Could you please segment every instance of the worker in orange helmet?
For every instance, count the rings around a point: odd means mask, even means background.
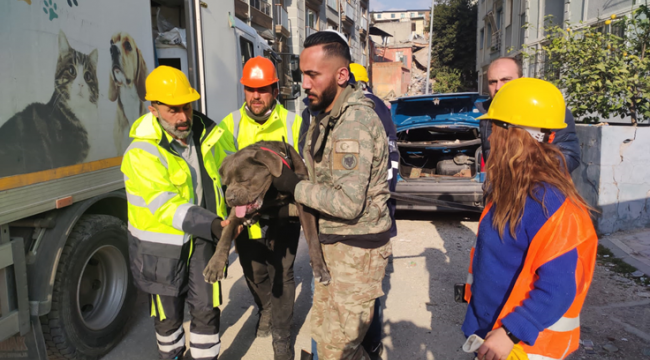
[[[257,329],[257,337],[273,336],[274,360],[294,360],[294,354],[291,339],[291,328],[295,296],[295,284],[293,268],[300,234],[300,225],[297,217],[289,217],[288,205],[278,211],[277,218],[270,220],[263,219],[247,228],[235,241],[243,271],[249,288],[259,309],[259,317]],[[302,118],[294,113],[285,109],[277,100],[279,89],[275,66],[271,60],[260,56],[249,59],[244,65],[242,77],[240,81],[244,86],[245,102],[241,108],[226,116],[219,125],[224,131],[224,136],[232,136],[233,148],[225,150],[233,152],[260,141],[284,141],[298,151],[298,140]]]

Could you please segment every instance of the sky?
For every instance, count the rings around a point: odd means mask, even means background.
[[[370,11],[400,10],[419,9],[426,9],[430,8],[431,4],[431,0],[370,0]]]

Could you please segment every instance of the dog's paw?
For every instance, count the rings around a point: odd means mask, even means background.
[[[331,277],[327,269],[325,268],[318,269],[314,268],[313,271],[315,281],[316,281],[324,285],[328,285],[331,281]]]
[[[206,267],[203,272],[204,280],[208,283],[213,284],[224,279],[225,277],[225,264],[221,264],[217,262],[210,261]]]

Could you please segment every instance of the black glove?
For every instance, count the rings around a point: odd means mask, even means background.
[[[289,194],[293,195],[295,191],[296,186],[300,180],[294,171],[283,165],[281,175],[278,177],[273,179],[273,186],[280,192]]]
[[[222,220],[220,218],[216,218],[212,223],[211,226],[211,230],[214,241],[218,241],[222,235],[223,227],[221,224]]]

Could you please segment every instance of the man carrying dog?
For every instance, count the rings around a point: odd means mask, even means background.
[[[273,336],[274,360],[293,360],[294,356],[291,340],[291,327],[295,296],[295,284],[293,267],[300,234],[300,224],[297,218],[288,218],[288,205],[278,211],[278,219],[262,220],[258,223],[250,226],[234,241],[248,286],[259,309],[257,337]],[[233,152],[260,141],[282,141],[298,150],[298,139],[302,118],[284,108],[277,100],[279,89],[275,66],[269,59],[259,56],[246,61],[240,82],[244,85],[245,102],[241,108],[226,116],[219,125],[232,140],[234,147],[229,150]]]
[[[205,282],[202,273],[215,249],[214,242],[218,240],[226,222],[226,207],[219,179],[218,166],[225,156],[221,129],[204,115],[193,111],[191,103],[201,98],[181,71],[167,66],[159,66],[146,78],[146,100],[151,101],[150,112],[136,120],[130,132],[133,141],[124,154],[121,169],[124,175],[128,206],[129,249],[133,278],[137,287],[150,295],[150,312],[154,322],[160,359],[182,359],[186,345],[183,323],[185,301],[188,302],[191,316],[190,335],[190,358],[197,360],[216,360],[221,346],[219,332],[221,294],[220,283],[210,284]]]
[[[373,104],[356,85],[349,84],[349,65],[351,61],[348,44],[337,33],[322,31],[307,37],[300,58],[300,65],[303,76],[303,87],[308,95],[310,109],[320,112],[310,124],[303,153],[311,180],[300,181],[292,171],[284,168],[280,177],[274,179],[274,185],[279,191],[292,194],[297,202],[319,211],[319,236],[325,260],[332,279],[328,286],[316,282],[311,317],[312,338],[317,342],[319,360],[370,359],[361,343],[372,320],[375,299],[383,295],[382,284],[388,259],[391,252],[390,235],[391,221],[387,204],[390,195],[387,180],[389,146],[383,126],[373,108]]]

